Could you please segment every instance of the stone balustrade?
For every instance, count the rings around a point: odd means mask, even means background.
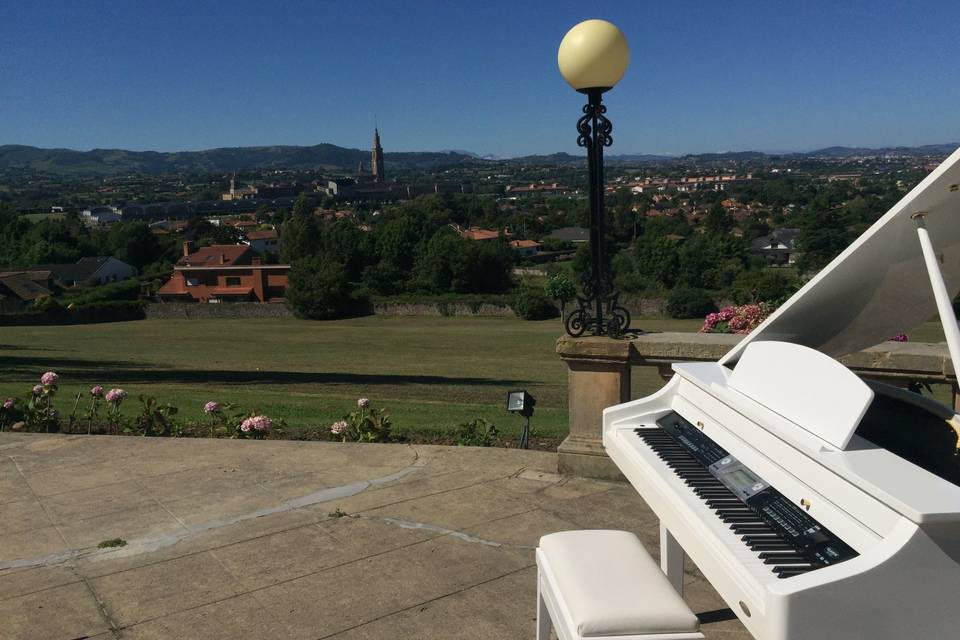
[[[557,341],[556,351],[568,367],[569,435],[558,448],[560,473],[599,478],[618,478],[619,472],[606,455],[602,443],[602,412],[605,407],[631,400],[631,368],[636,367],[655,367],[666,381],[672,374],[671,366],[674,362],[717,361],[743,337],[737,335],[664,332],[645,334],[629,339],[594,337],[573,338],[565,335]],[[900,386],[921,382],[933,385],[949,385],[952,390],[955,408],[960,410],[960,394],[955,373],[945,343],[887,342],[841,358],[841,362],[862,377]]]

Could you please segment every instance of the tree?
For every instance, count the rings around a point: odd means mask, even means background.
[[[344,265],[347,277],[350,281],[358,281],[367,263],[373,261],[369,247],[369,240],[367,234],[358,229],[351,220],[340,220],[335,222],[320,225],[321,246],[323,255]]]
[[[747,249],[744,241],[731,235],[705,233],[695,235],[685,240],[679,250],[679,262],[676,283],[687,287],[719,290],[728,288],[745,267],[747,260]]]
[[[569,277],[564,273],[558,273],[548,279],[546,286],[546,292],[549,297],[558,301],[560,305],[561,321],[563,318],[566,304],[571,301],[576,297],[576,287]]]
[[[287,303],[298,317],[319,320],[332,319],[348,315],[354,305],[350,295],[349,284],[342,264],[314,256],[306,256],[291,264],[287,294]]]
[[[704,219],[704,228],[707,233],[722,234],[728,234],[733,228],[733,220],[724,206],[717,200],[710,209]]]
[[[22,262],[21,243],[31,226],[30,222],[18,214],[12,206],[4,203],[0,205],[0,265],[7,266],[13,266]]]
[[[159,241],[157,236],[152,233],[147,224],[139,222],[131,223],[117,223],[109,230],[109,240],[114,256],[139,270],[150,264],[154,263],[162,257],[164,250]]]
[[[800,253],[797,259],[797,266],[800,271],[806,273],[818,271],[847,247],[851,239],[840,209],[829,207],[829,203],[817,200],[802,214],[800,229],[797,239],[797,247]]]
[[[315,215],[304,194],[301,194],[295,204],[291,216],[284,224],[282,230],[282,256],[284,260],[291,264],[299,260],[317,255],[320,248],[321,235],[319,225]]]
[[[467,269],[468,240],[462,238],[450,229],[440,229],[429,241],[422,251],[418,254],[415,264],[416,281],[420,287],[431,293],[443,293],[462,290]]]

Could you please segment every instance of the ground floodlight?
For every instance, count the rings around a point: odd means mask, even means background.
[[[508,412],[516,413],[524,417],[524,424],[520,441],[520,448],[527,449],[529,445],[530,417],[533,415],[536,402],[534,397],[524,390],[508,391],[506,408]]]

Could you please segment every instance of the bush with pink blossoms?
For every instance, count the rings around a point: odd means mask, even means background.
[[[273,420],[267,416],[263,415],[253,415],[243,420],[238,427],[238,432],[241,438],[246,437],[256,439],[264,439],[273,427]]]
[[[903,333],[899,333],[889,339],[889,341],[900,342],[905,342],[909,341],[908,335]]]
[[[345,420],[338,420],[331,425],[330,430],[331,434],[342,437],[342,438],[345,443],[347,435],[349,431],[350,427],[349,423]]]
[[[119,388],[113,388],[106,393],[105,398],[108,403],[118,408],[124,399],[128,396],[127,392]]]
[[[207,415],[217,413],[221,411],[221,406],[219,402],[214,401],[210,401],[205,403],[203,407],[203,412]]]
[[[18,410],[16,401],[12,398],[7,398],[0,406],[0,432],[2,432],[15,423],[18,422],[21,417],[21,412]]]
[[[348,414],[331,426],[330,431],[332,435],[340,437],[341,441],[374,442],[389,442],[391,439],[392,421],[384,409],[372,408],[369,398],[359,398],[357,402],[358,410]]]
[[[740,305],[726,307],[715,313],[711,313],[706,316],[703,327],[699,331],[703,333],[726,333],[747,334],[758,326],[773,312],[774,308],[766,303]]]
[[[48,371],[41,376],[40,384],[34,386],[31,391],[32,397],[28,400],[27,415],[27,420],[33,428],[41,427],[47,432],[56,429],[57,415],[52,405],[52,401],[57,392],[59,377],[54,371]]]

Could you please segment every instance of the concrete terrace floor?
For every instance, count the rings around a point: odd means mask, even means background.
[[[0,638],[73,639],[245,638],[284,639],[438,638],[517,639],[533,637],[535,604],[534,547],[542,534],[576,528],[619,528],[637,532],[651,553],[657,554],[657,520],[629,485],[557,476],[555,454],[528,451],[424,446],[18,434],[0,434]],[[691,566],[684,595],[693,610],[715,620],[725,604]],[[706,638],[730,640],[750,637],[736,619],[703,624]],[[128,541],[125,547],[97,549],[98,543],[115,537]]]

